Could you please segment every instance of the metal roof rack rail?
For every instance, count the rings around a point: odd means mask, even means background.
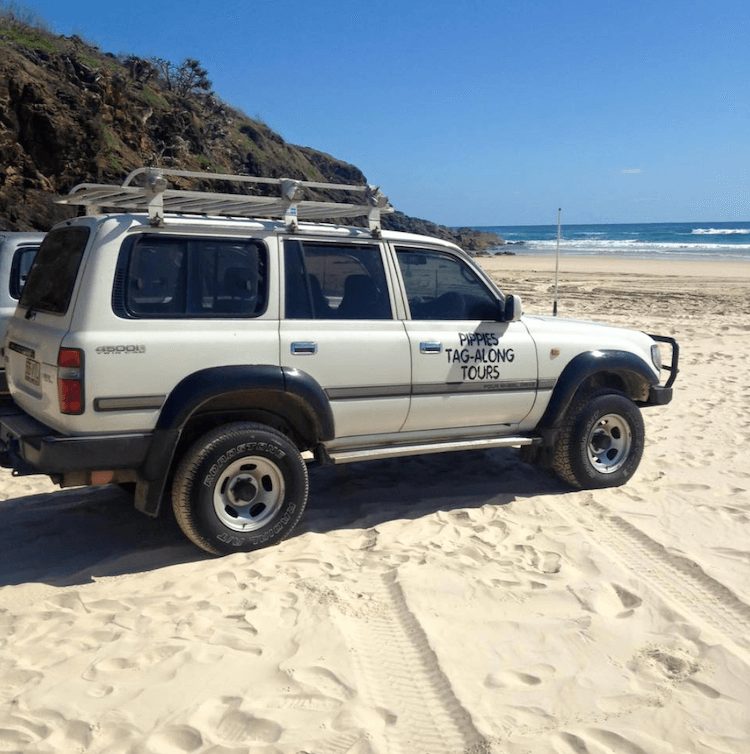
[[[296,229],[298,220],[319,220],[367,215],[370,231],[377,237],[381,232],[381,214],[395,211],[378,187],[305,181],[285,178],[267,178],[251,176],[143,167],[132,171],[120,186],[103,184],[81,183],[72,188],[68,195],[55,199],[58,204],[85,206],[88,214],[99,214],[102,208],[148,213],[151,226],[162,226],[166,213],[216,215],[232,217],[281,217],[290,229]],[[168,188],[166,176],[279,186],[279,196],[266,196],[193,191]],[[304,189],[346,191],[361,195],[361,202],[309,201],[300,198]],[[144,185],[132,185],[132,180],[141,175],[145,176]]]

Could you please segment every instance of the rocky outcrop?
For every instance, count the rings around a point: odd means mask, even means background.
[[[293,146],[260,121],[249,118],[221,101],[211,90],[207,75],[195,60],[180,65],[106,54],[77,38],[59,36],[0,14],[0,228],[15,230],[45,230],[75,210],[53,204],[54,196],[83,181],[120,182],[129,171],[144,164],[193,170],[238,173],[344,183],[364,183],[367,179],[357,167],[308,147]],[[387,226],[415,232],[426,232],[464,242],[465,248],[474,249],[499,243],[497,237],[488,238],[472,231],[458,232],[398,213],[387,220]]]

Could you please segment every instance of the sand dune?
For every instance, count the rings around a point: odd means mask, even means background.
[[[503,450],[408,459],[312,470],[309,511],[296,535],[277,547],[247,555],[209,559],[185,542],[172,520],[153,522],[136,513],[125,495],[114,488],[59,491],[42,478],[0,477],[0,707],[0,751],[41,752],[324,754],[489,752],[583,754],[741,753],[750,751],[750,472],[746,457],[750,395],[750,266],[586,261],[564,261],[560,314],[601,320],[676,336],[682,345],[682,371],[672,405],[645,412],[648,439],[642,467],[629,485],[613,490],[575,493]],[[527,311],[548,312],[551,260],[503,257],[485,263],[506,289],[523,294]]]

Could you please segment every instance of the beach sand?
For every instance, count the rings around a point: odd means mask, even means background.
[[[505,450],[414,458],[311,470],[311,502],[300,529],[284,544],[252,554],[209,559],[185,541],[172,520],[154,522],[136,513],[126,495],[111,487],[59,491],[42,478],[0,476],[0,732],[0,751],[234,754],[501,753],[618,754],[742,753],[750,751],[750,428],[750,264],[562,258],[559,315],[598,320],[677,337],[683,350],[673,403],[644,411],[648,440],[641,468],[628,485],[613,490],[574,492]],[[554,258],[511,256],[481,260],[504,290],[521,294],[528,313],[550,313]]]

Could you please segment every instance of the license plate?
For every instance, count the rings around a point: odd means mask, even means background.
[[[40,362],[29,358],[27,358],[25,364],[25,380],[31,384],[36,386],[40,386]]]

